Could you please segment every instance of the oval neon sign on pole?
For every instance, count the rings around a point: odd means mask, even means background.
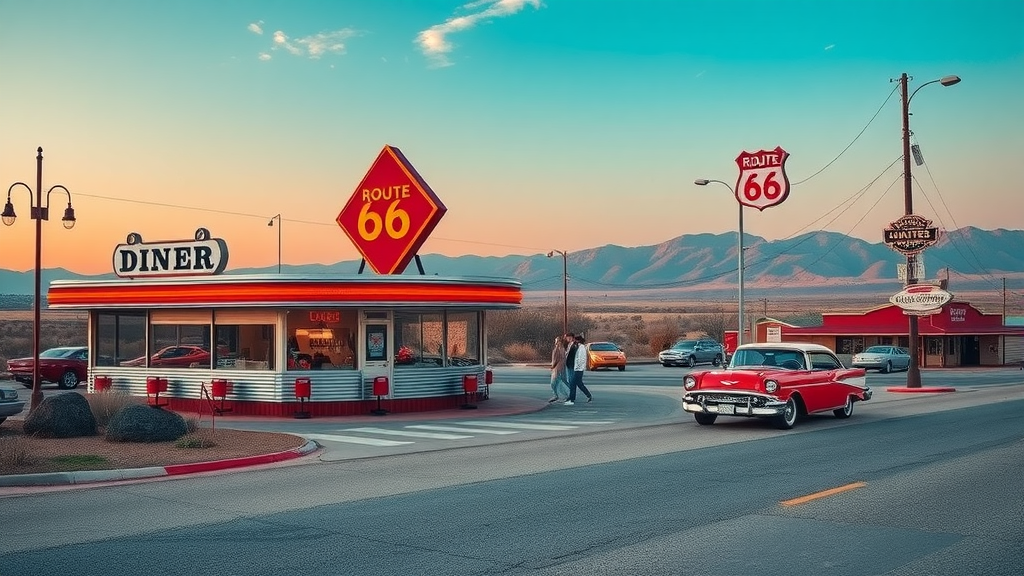
[[[953,295],[947,291],[933,285],[913,285],[890,297],[891,303],[906,311],[915,312],[936,311],[951,300]]]

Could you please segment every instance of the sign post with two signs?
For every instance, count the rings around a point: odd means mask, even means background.
[[[362,255],[364,260],[377,274],[388,275],[402,273],[445,213],[447,209],[398,148],[386,144],[336,219],[339,225]]]

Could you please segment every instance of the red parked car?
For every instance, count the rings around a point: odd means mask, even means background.
[[[39,367],[41,381],[55,383],[62,389],[75,389],[81,381],[87,380],[88,374],[88,361],[89,355],[88,348],[84,346],[60,347],[48,349],[39,353],[40,362]],[[15,380],[22,383],[27,389],[32,387],[34,359],[29,357],[9,360],[7,364],[7,370],[13,375]]]
[[[838,419],[852,416],[854,402],[870,400],[873,391],[866,385],[865,368],[846,368],[830,349],[822,345],[803,343],[759,343],[744,345],[737,348],[727,369],[694,372],[684,377],[683,409],[692,413],[699,424],[711,426],[720,415],[769,418],[779,429],[789,429],[804,415],[831,411]]]
[[[208,368],[210,364],[210,352],[201,346],[188,345],[166,346],[151,356],[149,366],[154,367],[180,367],[187,368],[191,367]],[[131,360],[122,362],[122,366],[146,366],[146,360],[144,356]]]

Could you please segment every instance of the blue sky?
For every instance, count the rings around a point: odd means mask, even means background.
[[[360,257],[334,220],[384,144],[399,146],[449,209],[422,249],[424,253],[500,255],[583,249],[608,244],[649,246],[683,234],[734,232],[737,203],[723,186],[696,187],[695,177],[735,182],[740,151],[785,147],[792,190],[784,205],[745,214],[745,232],[773,239],[822,228],[878,242],[883,228],[903,213],[901,154],[900,104],[892,80],[907,71],[911,88],[952,73],[964,80],[954,87],[928,86],[913,97],[911,127],[928,163],[915,169],[915,211],[946,227],[1019,228],[1024,205],[1014,173],[1024,146],[1024,1],[753,1],[531,0],[477,1],[200,2],[0,0],[0,183],[35,182],[35,148],[44,147],[44,188],[59,183],[71,190],[79,224],[64,231],[56,218],[45,224],[43,265],[93,273],[110,271],[110,254],[130,231],[150,241],[189,238],[202,225],[229,243],[233,267],[275,265],[278,237],[266,220],[281,213],[285,263],[333,262]],[[13,227],[0,227],[0,269],[31,270],[34,240],[26,192],[15,188],[11,197],[20,217]],[[63,208],[67,198],[54,192],[51,206]]]

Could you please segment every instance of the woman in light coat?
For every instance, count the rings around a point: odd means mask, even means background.
[[[561,400],[563,396],[559,391],[564,390],[564,398],[568,398],[569,393],[568,388],[568,384],[565,379],[566,370],[565,372],[566,350],[565,343],[562,337],[556,337],[554,341],[554,347],[552,351],[551,362],[551,374],[550,385],[553,395],[549,402],[555,402]]]

